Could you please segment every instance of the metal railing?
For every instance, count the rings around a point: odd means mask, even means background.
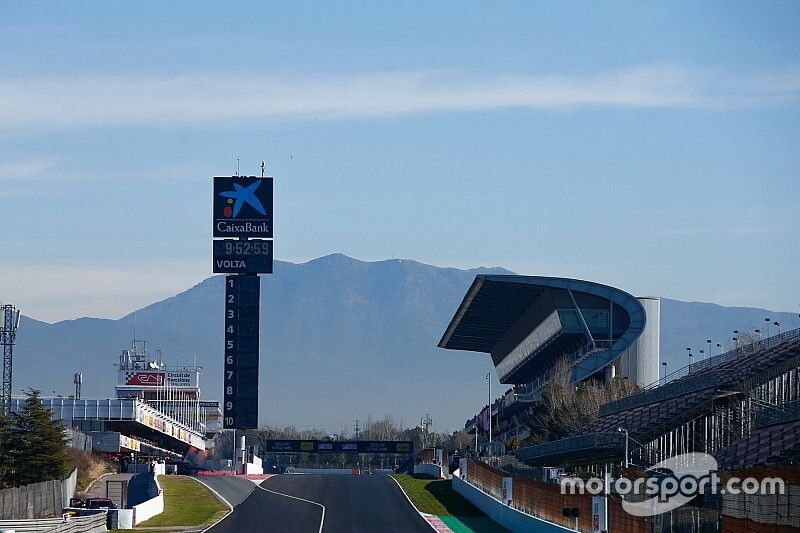
[[[755,424],[755,428],[759,429],[765,427],[781,423],[792,422],[800,419],[800,401],[795,401],[789,403],[765,406],[765,409],[761,410],[756,413]]]
[[[709,379],[709,384],[703,384],[707,380],[702,379],[712,369],[737,358],[760,350],[772,347],[792,339],[800,337],[800,328],[798,328],[735,348],[735,349],[683,367],[644,387],[638,393],[605,405],[601,406],[600,412],[601,416],[614,413],[637,406],[672,397],[696,390],[702,390],[696,386],[711,386],[718,376],[715,372],[713,380]],[[704,371],[697,381],[682,381],[695,385],[695,389],[690,385],[671,388],[671,384],[682,378],[699,373]],[[655,393],[660,389],[663,393]]]
[[[595,433],[589,433],[587,434],[564,438],[559,440],[538,444],[530,447],[521,449],[517,451],[517,458],[524,460],[528,460],[545,456],[593,448],[598,445],[599,434]]]
[[[538,395],[546,386],[552,376],[552,370],[551,368],[520,388],[523,389],[517,393],[516,398],[519,401],[534,401],[538,399]],[[596,353],[610,350],[614,341],[608,340],[598,340],[593,343],[589,343],[571,354],[567,358],[567,362],[572,366],[578,365],[592,355]]]
[[[682,367],[660,379],[643,387],[643,390],[647,390],[661,386],[666,382],[672,381],[681,377],[707,369],[715,367],[744,355],[763,349],[769,348],[795,338],[800,337],[800,328],[791,330],[756,341],[736,347],[734,349]]]
[[[601,406],[599,412],[601,417],[637,407],[670,399],[706,389],[716,387],[720,377],[719,371],[716,370],[687,378],[679,381],[671,382],[664,386],[644,391]]]

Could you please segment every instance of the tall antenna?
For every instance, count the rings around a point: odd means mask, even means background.
[[[2,313],[2,323],[0,326],[0,343],[3,347],[3,372],[2,391],[0,394],[0,414],[10,414],[12,385],[12,371],[13,349],[16,334],[16,330],[19,326],[21,316],[20,311],[10,304],[6,304],[1,307]]]
[[[240,175],[240,159],[238,158],[236,159],[237,163],[236,172],[236,176],[239,177]]]
[[[261,177],[263,178],[265,174],[265,170],[266,166],[265,161],[262,160],[261,165]]]

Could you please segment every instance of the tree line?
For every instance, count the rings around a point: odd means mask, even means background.
[[[64,479],[69,473],[68,462],[66,453],[67,441],[61,421],[53,420],[52,413],[42,404],[40,391],[32,389],[26,393],[26,400],[20,412],[5,415],[0,412],[0,488],[13,487],[57,479]]]

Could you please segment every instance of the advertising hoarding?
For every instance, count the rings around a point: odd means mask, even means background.
[[[413,453],[413,443],[409,441],[330,441],[308,440],[267,440],[265,444],[265,451],[272,453],[295,453],[299,452],[318,453],[375,453],[408,454]]]
[[[213,200],[213,237],[218,238],[228,237],[249,238],[273,238],[273,178],[269,177],[262,178],[254,177],[234,176],[232,177],[215,177],[213,187],[214,191]]]
[[[143,388],[156,387],[167,387],[186,389],[198,389],[198,372],[190,370],[169,370],[165,371],[161,370],[156,371],[132,370],[125,370],[118,382],[119,386]]]

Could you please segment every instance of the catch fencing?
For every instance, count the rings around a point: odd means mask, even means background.
[[[56,517],[60,515],[64,507],[68,506],[70,498],[74,497],[77,485],[77,469],[74,469],[70,475],[65,480],[54,480],[17,487],[9,488],[0,490],[0,520],[12,520]]]

